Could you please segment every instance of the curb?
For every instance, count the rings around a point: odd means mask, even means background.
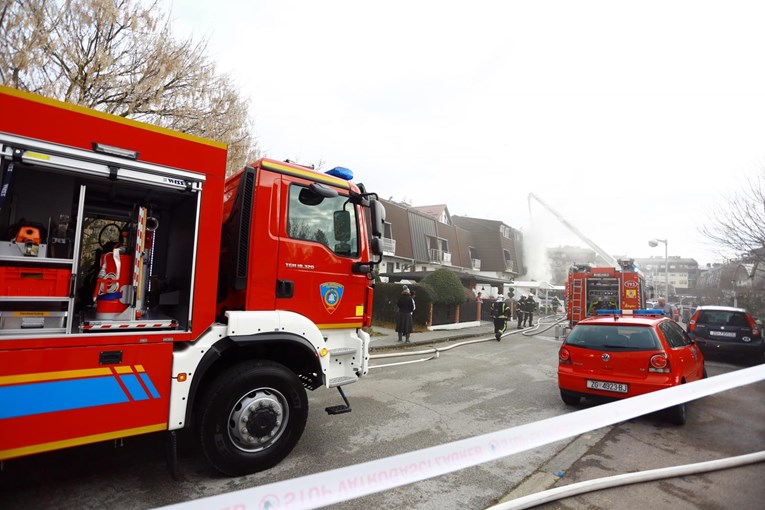
[[[566,476],[567,471],[581,458],[604,439],[607,434],[612,430],[613,426],[609,426],[576,437],[554,456],[511,490],[500,499],[497,504],[507,503],[518,498],[542,492],[553,487]]]
[[[424,346],[428,345],[466,339],[479,337],[487,335],[491,335],[490,331],[489,333],[471,334],[457,335],[449,337],[439,338],[428,340],[412,342],[407,344],[402,342],[394,344],[377,346],[371,345],[368,352],[372,353],[378,351],[391,351],[400,350],[416,346]]]

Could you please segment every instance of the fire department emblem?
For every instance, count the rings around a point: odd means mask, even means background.
[[[332,314],[342,299],[344,288],[344,286],[340,284],[332,282],[327,282],[320,285],[320,291],[323,304],[328,313]]]

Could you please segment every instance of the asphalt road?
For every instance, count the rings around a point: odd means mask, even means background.
[[[499,343],[492,341],[469,345],[443,353],[437,360],[375,369],[364,379],[346,389],[354,410],[347,415],[327,416],[323,407],[340,403],[336,391],[319,390],[309,395],[311,407],[306,432],[290,457],[268,472],[237,478],[225,478],[210,470],[188,436],[181,436],[180,463],[182,481],[173,481],[167,473],[162,452],[162,434],[128,439],[120,448],[109,442],[6,462],[0,478],[1,507],[5,509],[88,508],[145,509],[209,496],[338,468],[495,431],[570,412],[560,400],[556,385],[557,341],[513,335]],[[626,467],[614,461],[627,452],[638,468],[654,467],[637,454],[649,451],[646,445],[655,444],[656,452],[648,457],[667,464],[682,463],[693,457],[686,449],[716,458],[725,452],[713,437],[699,438],[698,423],[716,422],[716,433],[735,437],[746,452],[761,449],[765,430],[765,412],[761,399],[763,387],[758,385],[754,390],[758,404],[741,409],[732,403],[728,410],[724,395],[693,403],[686,427],[678,428],[648,416],[590,435],[591,443],[566,440],[478,466],[333,506],[337,509],[377,508],[444,509],[487,508],[540,475],[540,470],[567,470],[562,482],[593,474],[587,470],[596,467],[601,474]],[[547,463],[581,447],[572,467]],[[613,502],[604,506],[554,506],[549,508],[614,508]],[[710,374],[733,370],[735,366],[716,364]],[[651,442],[632,431],[646,429]],[[701,486],[696,489],[721,492],[719,487]],[[682,438],[683,447],[676,449],[673,436]],[[762,480],[762,470],[754,473]],[[721,501],[728,497],[722,489]],[[715,411],[724,406],[726,413]]]

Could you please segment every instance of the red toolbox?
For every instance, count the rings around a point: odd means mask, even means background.
[[[0,296],[26,296],[49,297],[68,297],[71,273],[69,269],[26,267],[0,266]]]

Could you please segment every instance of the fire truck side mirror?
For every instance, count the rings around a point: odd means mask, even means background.
[[[379,256],[383,256],[382,242],[379,237],[373,237],[370,242],[370,250],[373,255]]]
[[[379,238],[383,237],[385,217],[386,215],[384,207],[379,200],[370,200],[371,223],[372,237]]]

